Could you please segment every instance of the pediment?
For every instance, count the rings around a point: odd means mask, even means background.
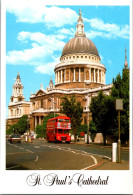
[[[46,94],[46,92],[40,89],[36,94],[35,96],[38,97],[36,96],[41,96]]]

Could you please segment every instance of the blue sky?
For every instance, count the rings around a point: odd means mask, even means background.
[[[24,1],[7,0],[6,9],[6,107],[8,107],[12,93],[12,87],[15,81],[18,72],[19,72],[24,88],[24,94],[25,100],[29,101],[31,92],[36,93],[36,90],[40,90],[40,85],[42,82],[44,90],[48,86],[51,76],[55,81],[54,68],[57,63],[58,63],[64,46],[75,34],[76,26],[80,8],[82,11],[82,16],[84,23],[86,36],[93,41],[97,48],[102,62],[106,68],[106,84],[112,83],[112,79],[120,72],[124,66],[125,56],[125,43],[127,50],[127,58],[129,64],[129,36],[130,28],[129,17],[130,15],[129,10],[129,6],[80,6],[51,6],[47,6],[44,4],[44,0],[39,0],[29,1],[23,0]]]

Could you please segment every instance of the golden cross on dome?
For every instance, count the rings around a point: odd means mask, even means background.
[[[81,11],[83,10],[79,9],[79,14],[81,17]]]

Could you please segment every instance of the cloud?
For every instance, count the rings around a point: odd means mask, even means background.
[[[77,18],[78,16],[75,11],[69,8],[63,8],[55,6],[53,6],[49,7],[45,6],[45,0],[25,0],[21,1],[17,0],[6,0],[6,8],[7,12],[14,14],[16,17],[16,21],[18,22],[37,23],[44,23],[49,27],[61,27],[67,24],[73,25],[72,24],[77,21]]]
[[[103,23],[105,22],[103,20],[99,18],[91,19],[89,20],[85,18],[85,21],[89,22],[91,27],[93,28],[88,32],[86,33],[89,38],[94,38],[98,36],[105,38],[118,38],[118,37],[120,38],[129,39],[129,25],[120,25],[120,26],[116,24]]]
[[[54,73],[54,71],[55,65],[59,63],[59,58],[54,58],[54,60],[52,62],[45,64],[40,65],[35,68],[35,72],[38,72],[44,74],[53,75]]]
[[[24,51],[18,51],[16,50],[10,51],[7,53],[6,60],[7,64],[14,65],[28,65],[35,66],[35,70],[39,72],[45,73],[50,71],[49,67],[54,69],[55,65],[56,65],[55,62],[57,62],[57,58],[55,61],[56,56],[55,55],[56,51],[58,52],[60,51],[61,52],[63,47],[65,44],[66,43],[61,40],[59,40],[64,38],[58,35],[46,35],[42,33],[38,32],[34,32],[36,33],[21,31],[18,35],[18,40],[25,43],[25,41],[28,42],[30,42],[30,47],[32,48],[27,49],[22,50]],[[45,67],[45,70],[42,69]]]
[[[6,60],[7,64],[14,65],[31,65],[36,66],[40,64],[41,63],[46,61],[46,57],[51,56],[51,51],[45,48],[47,47],[43,46],[40,46],[36,44],[32,44],[33,47],[30,49],[26,49],[22,51],[15,51],[17,50],[10,51],[7,53]]]
[[[75,29],[73,28],[68,29],[64,28],[63,28],[59,30],[58,29],[58,33],[64,34],[67,35],[73,35],[73,37],[75,33]]]

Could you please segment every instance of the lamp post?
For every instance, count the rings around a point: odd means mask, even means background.
[[[55,101],[53,101],[54,113],[54,119],[55,117],[55,103],[56,105]]]
[[[116,109],[118,112],[118,163],[122,162],[121,161],[121,146],[120,133],[120,111],[124,110],[123,109],[123,99],[116,99]]]
[[[87,144],[89,144],[89,113],[88,111],[87,116],[88,120],[87,131]]]

